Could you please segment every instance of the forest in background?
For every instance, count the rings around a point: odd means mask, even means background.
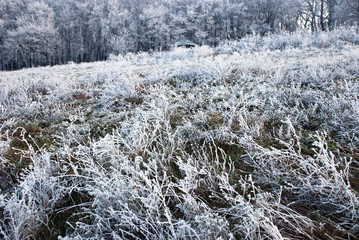
[[[292,32],[302,28],[313,32],[331,30],[338,26],[357,24],[359,17],[359,0],[157,0],[153,1],[141,0],[9,0],[0,0],[0,70],[14,70],[24,68],[48,65],[62,64],[70,62],[89,62],[107,59],[112,54],[123,54],[129,52],[154,51],[168,50],[180,38],[185,37],[199,44],[215,46],[222,41],[239,39],[251,33],[263,35],[274,32],[285,31]]]

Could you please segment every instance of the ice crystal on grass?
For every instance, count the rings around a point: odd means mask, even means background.
[[[333,238],[358,239],[359,204],[358,123],[358,68],[359,50],[356,46],[358,35],[354,30],[343,29],[312,35],[301,32],[260,37],[253,36],[234,42],[223,43],[215,49],[206,46],[190,49],[175,49],[169,52],[144,53],[113,57],[107,62],[76,64],[0,73],[0,180],[0,238],[6,239],[282,239],[318,239]]]

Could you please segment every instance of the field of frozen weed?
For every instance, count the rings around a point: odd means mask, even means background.
[[[224,43],[217,48],[199,47],[192,49],[175,49],[169,52],[132,54],[112,58],[106,62],[75,64],[0,73],[0,238],[8,240],[19,239],[303,239],[359,239],[359,98],[359,36],[354,30],[339,30],[315,35],[303,33],[285,34],[268,37],[251,36],[238,42]]]

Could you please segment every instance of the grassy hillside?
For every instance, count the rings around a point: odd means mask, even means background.
[[[286,34],[263,37],[252,36],[237,42],[224,43],[216,48],[175,49],[169,52],[120,56],[105,62],[38,68],[12,72],[0,72],[0,239],[267,239],[359,239],[359,45],[359,35],[353,30],[339,30],[331,33],[308,34],[304,33]]]

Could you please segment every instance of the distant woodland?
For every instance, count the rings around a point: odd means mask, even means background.
[[[151,1],[145,0],[0,0],[0,70],[11,70],[46,65],[64,64],[70,61],[77,62],[88,62],[108,59],[110,54],[123,54],[129,52],[152,51],[168,50],[177,39],[184,37],[199,44],[204,44],[215,46],[221,41],[239,39],[248,34],[258,34],[262,35],[282,31],[294,31],[302,29],[314,32],[321,31],[329,31],[337,27],[345,25],[357,25],[359,18],[359,0],[155,0]]]

